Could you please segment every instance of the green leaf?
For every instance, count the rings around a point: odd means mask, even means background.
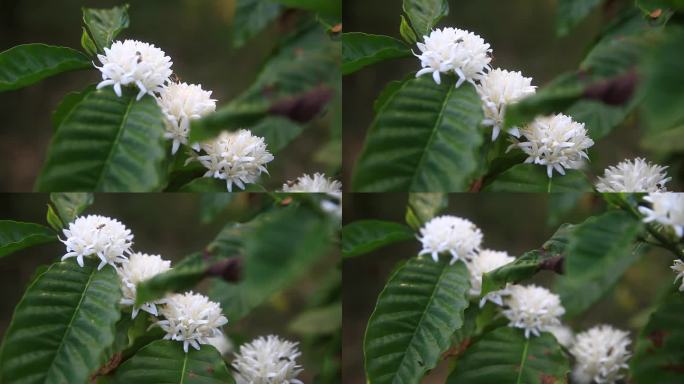
[[[55,130],[60,126],[66,117],[70,115],[75,108],[81,103],[84,98],[88,96],[96,90],[95,84],[88,87],[82,91],[78,92],[72,92],[67,94],[62,100],[56,109],[53,113],[52,118],[52,123]]]
[[[365,367],[368,382],[377,384],[386,383],[418,383],[425,373],[436,366],[441,356],[450,346],[450,336],[464,324],[464,311],[468,305],[467,294],[470,287],[467,268],[461,261],[451,266],[444,260],[436,263],[429,258],[412,258],[397,270],[389,280],[379,297],[374,311],[369,321],[364,340]]]
[[[101,270],[97,270],[98,261],[89,258],[82,269],[74,259],[56,263],[32,282],[15,310],[12,321],[5,335],[0,360],[0,381],[4,383],[84,383],[106,360],[105,351],[114,340],[114,325],[120,319],[119,304],[121,293],[118,277],[114,269],[108,265]]]
[[[668,9],[666,8],[675,9],[684,9],[684,0],[636,0],[636,4],[646,12],[649,13],[658,9]]]
[[[435,217],[448,206],[448,196],[443,193],[409,193],[405,218],[407,224],[416,231],[421,228],[423,224]]]
[[[479,149],[483,142],[483,132],[480,126],[483,116],[480,100],[473,86],[467,83],[458,88],[454,86],[456,78],[452,76],[443,77],[441,85],[436,84],[428,75],[405,82],[389,97],[377,114],[371,127],[353,179],[353,190],[360,192],[412,191],[419,192],[454,192],[467,190],[478,168]]]
[[[630,360],[630,367],[631,377],[634,382],[641,383],[676,384],[682,382],[682,370],[684,366],[684,329],[681,325],[681,320],[684,315],[684,294],[676,289],[672,289],[661,302],[638,337],[633,356]]]
[[[49,228],[37,224],[31,223],[18,222],[9,220],[0,220],[0,258],[22,249],[37,245],[56,241],[57,237],[54,231]]]
[[[342,306],[339,302],[325,307],[312,309],[302,313],[291,322],[288,327],[288,331],[304,336],[317,336],[334,334],[340,331],[342,324]]]
[[[285,148],[296,138],[303,132],[304,128],[302,125],[288,119],[281,117],[267,117],[250,128],[250,131],[257,136],[263,137],[267,145],[267,149],[273,154],[276,154]]]
[[[342,7],[341,0],[271,0],[286,6],[301,9],[318,13],[329,16],[337,17],[341,17]]]
[[[50,200],[63,224],[67,225],[72,222],[88,207],[94,203],[94,195],[90,193],[84,193],[74,192],[72,193],[50,193]]]
[[[411,24],[417,35],[421,37],[428,35],[432,29],[439,21],[442,18],[449,13],[449,8],[447,0],[403,0],[403,9],[411,22]]]
[[[576,26],[586,17],[599,5],[602,3],[602,0],[559,0],[557,4],[556,17],[556,34],[559,36],[564,36],[568,34],[568,32]]]
[[[235,383],[229,372],[223,359],[217,350],[212,345],[202,345],[199,351],[189,347],[188,354],[183,351],[182,343],[168,340],[157,340],[138,351],[134,356],[119,366],[113,379],[113,384],[158,383],[212,384]]]
[[[98,52],[97,46],[88,33],[87,29],[84,26],[83,29],[81,39],[81,44],[82,48],[86,51],[86,53],[92,57],[96,56]]]
[[[93,41],[101,53],[105,48],[109,48],[114,39],[121,31],[129,26],[128,4],[123,5],[107,9],[83,8],[83,21]]]
[[[410,57],[411,53],[410,49],[401,41],[391,37],[380,35],[374,35],[363,33],[355,32],[342,34],[342,74],[345,75],[355,72],[362,68],[376,63],[395,58]]]
[[[207,224],[215,220],[232,202],[236,195],[229,193],[204,193],[200,195],[200,220],[203,224]]]
[[[85,96],[82,100],[63,121],[55,135],[48,151],[46,162],[37,182],[37,189],[41,191],[122,191],[135,192],[159,190],[164,182],[165,172],[163,165],[166,149],[163,137],[164,128],[161,113],[154,98],[148,95],[136,102],[136,91],[126,88],[122,97],[117,97],[111,87],[93,92]]]
[[[137,284],[135,305],[139,306],[143,304],[160,298],[169,292],[178,292],[190,289],[206,276],[208,265],[203,258],[201,253],[195,253],[185,258],[182,262],[175,266],[170,270],[157,275],[150,279]]]
[[[406,43],[410,45],[414,45],[417,41],[417,37],[414,31],[405,17],[401,14],[400,34]]]
[[[242,46],[248,41],[264,29],[279,16],[281,10],[281,6],[274,2],[262,0],[237,0],[236,5],[232,28],[233,32],[233,45],[238,48]]]
[[[64,224],[59,217],[55,210],[52,206],[48,204],[47,209],[46,220],[48,224],[53,230],[57,232],[61,231],[64,226]]]
[[[610,211],[599,216],[592,217],[577,226],[569,236],[568,244],[565,252],[564,275],[556,281],[555,292],[559,293],[567,315],[571,317],[580,314],[606,294],[618,280],[629,266],[637,259],[640,253],[638,249],[634,249],[633,243],[642,228],[642,223],[631,215],[623,211]]]
[[[51,76],[68,71],[92,68],[92,64],[89,58],[81,52],[65,47],[53,46],[42,44],[27,44],[14,47],[0,53],[0,92],[17,89],[31,85]]]
[[[546,384],[555,383],[566,383],[568,374],[570,369],[568,360],[555,339],[550,333],[543,333],[538,337],[525,338],[521,330],[508,327],[500,327],[486,334],[479,340],[467,349],[463,355],[457,360],[455,368],[447,380],[448,384],[467,383],[471,384],[488,383]]]
[[[204,177],[200,177],[191,181],[180,187],[179,192],[189,192],[212,193],[227,193],[227,189],[225,181],[219,179]]]
[[[361,255],[390,244],[402,241],[410,240],[415,238],[412,230],[406,226],[398,223],[376,220],[363,220],[351,223],[343,227],[342,232],[342,251],[343,257],[351,257]]]
[[[503,172],[483,188],[483,191],[490,192],[586,192],[594,190],[592,185],[583,172],[576,170],[567,170],[565,175],[555,175],[551,178],[548,177],[546,167],[542,165],[532,164],[518,164]]]

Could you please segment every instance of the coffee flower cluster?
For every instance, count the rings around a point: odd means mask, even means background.
[[[596,187],[597,192],[612,192],[617,193],[621,192],[630,193],[657,192],[666,192],[665,184],[671,180],[667,175],[666,171],[667,167],[651,163],[642,158],[637,158],[633,160],[626,160],[614,166],[609,167],[604,171],[604,175],[597,180]]]
[[[301,354],[297,348],[297,344],[280,338],[274,335],[269,335],[265,337],[261,337],[241,346],[232,363],[236,384],[304,384],[296,378],[302,371],[301,366],[297,364],[296,360]]]
[[[630,343],[628,333],[606,325],[600,325],[578,334],[570,351],[575,358],[576,363],[572,373],[573,381],[579,384],[602,383],[614,383],[622,379],[624,370],[628,368],[627,362],[631,354],[627,349]]]
[[[451,265],[460,259],[469,259],[475,256],[481,245],[483,236],[481,230],[473,223],[467,219],[451,216],[441,216],[432,219],[423,226],[418,237],[423,247],[419,254],[421,255],[428,254],[437,262],[440,254],[448,252],[451,256]]]
[[[321,193],[326,195],[326,198],[321,201],[320,206],[323,211],[339,219],[342,219],[342,185],[339,181],[328,178],[323,173],[316,173],[312,176],[305,174],[299,177],[294,181],[289,181],[283,185],[282,192],[289,193]]]
[[[657,223],[671,229],[677,237],[681,238],[684,234],[684,193],[674,193],[670,192],[658,193],[649,193],[644,199],[646,202],[650,203],[650,207],[644,206],[639,207],[639,211],[644,215],[643,221],[647,223]]]

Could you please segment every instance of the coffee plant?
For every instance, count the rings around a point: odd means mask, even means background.
[[[340,48],[337,39],[341,9],[340,1],[275,0],[271,1],[238,0],[233,25],[234,46],[241,47],[280,17],[284,18],[282,33],[273,52],[266,58],[252,84],[233,100],[220,102],[211,98],[212,92],[192,82],[193,75],[173,72],[173,58],[152,43],[119,37],[129,25],[128,4],[107,9],[83,8],[82,50],[36,43],[16,46],[0,53],[0,92],[12,91],[69,71],[98,71],[102,78],[100,82],[66,95],[52,115],[54,134],[48,149],[45,162],[35,184],[37,191],[132,191],[136,192],[163,191],[217,192],[248,189],[259,191],[265,189],[259,183],[270,162],[278,160],[278,153],[313,125],[329,131],[317,134],[329,139],[324,148],[312,148],[312,157],[324,159],[328,172],[337,173],[341,162]],[[276,178],[274,185],[285,185],[287,180]],[[240,63],[226,63],[227,68]]]
[[[595,214],[577,223],[559,225],[551,237],[538,247],[515,257],[506,252],[487,249],[487,230],[465,218],[442,214],[448,203],[446,195],[437,193],[409,194],[405,223],[376,220],[362,220],[349,223],[342,230],[342,252],[345,259],[357,257],[399,242],[420,242],[420,252],[397,265],[379,296],[366,328],[364,343],[365,372],[368,383],[417,383],[438,364],[450,367],[446,383],[681,383],[684,363],[684,335],[679,321],[684,311],[684,194],[668,193],[583,195],[597,201]],[[652,303],[654,307],[640,332],[634,336],[609,324],[597,324],[576,334],[566,323],[586,313],[613,288],[630,266],[656,248],[671,258],[671,278],[663,295]],[[529,282],[543,270],[556,275],[550,288],[537,286],[539,279]]]
[[[403,15],[397,19],[400,38],[357,32],[344,33],[342,37],[343,76],[394,59],[416,56],[416,72],[388,84],[373,105],[375,115],[353,173],[352,190],[362,192],[408,191],[423,192],[495,191],[542,192],[584,191],[615,192],[663,192],[674,175],[676,184],[681,183],[682,155],[684,138],[682,104],[684,78],[677,67],[684,42],[681,19],[682,2],[675,0],[639,0],[627,2],[588,0],[558,0],[556,25],[558,34],[565,35],[589,14],[600,11],[601,5],[615,13],[589,47],[576,70],[561,74],[544,86],[536,87],[533,80],[514,68],[496,68],[496,49],[475,33],[452,26],[436,27],[456,3],[445,0],[403,0]],[[590,160],[596,144],[616,129],[631,127],[634,115],[640,118],[641,148],[647,152],[603,170],[590,169]]]
[[[205,194],[200,197],[200,215],[205,222],[221,220],[225,208],[238,202],[249,219],[239,222],[229,221],[204,248],[173,263],[149,249],[139,250],[134,241],[144,235],[116,219],[89,213],[94,196],[86,193],[53,193],[48,202],[47,225],[0,219],[0,255],[5,263],[10,254],[48,243],[63,244],[63,252],[55,255],[53,264],[39,267],[14,311],[0,348],[0,383],[276,383],[301,383],[301,371],[321,382],[338,382],[341,320],[340,273],[330,260],[339,230],[339,216],[328,207],[338,203],[326,195],[305,194],[246,196],[238,197],[228,194]],[[249,314],[292,286],[313,269],[321,276],[313,294],[302,304],[303,310],[281,328],[250,341],[247,336],[231,330],[242,320],[255,321]],[[290,340],[274,334],[285,332],[300,339]],[[316,367],[302,366],[303,360],[316,362]],[[302,357],[301,346],[306,350],[317,355]]]

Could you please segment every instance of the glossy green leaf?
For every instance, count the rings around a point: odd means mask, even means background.
[[[85,97],[94,92],[96,89],[95,85],[91,85],[93,86],[88,87],[82,91],[78,92],[71,92],[66,95],[62,100],[55,110],[52,115],[52,123],[55,130],[60,126],[66,117],[70,115],[73,110],[80,104]]]
[[[60,73],[75,70],[92,68],[92,64],[89,58],[81,52],[65,47],[53,46],[42,44],[26,44],[13,47],[0,53],[0,92],[17,89],[31,85],[44,79]]]
[[[518,164],[503,172],[483,188],[483,191],[492,192],[588,192],[593,190],[593,186],[582,171],[574,170],[566,170],[566,175],[560,175],[555,172],[552,178],[548,177],[545,165],[529,164]]]
[[[84,268],[79,267],[73,258],[53,265],[33,281],[15,310],[12,321],[5,335],[0,358],[0,382],[7,383],[83,383],[106,361],[106,349],[114,340],[114,325],[120,319],[119,304],[121,293],[118,277],[113,267],[107,266],[97,271],[98,260],[87,259]]]
[[[234,383],[232,376],[228,371],[226,364],[217,350],[212,345],[202,345],[199,351],[189,347],[188,354],[183,351],[182,343],[175,341],[159,340],[153,342],[141,349],[132,357],[116,369],[112,384],[161,383],[206,384],[217,384]]]
[[[448,206],[448,195],[443,193],[434,193],[427,192],[423,193],[409,193],[408,197],[407,210],[405,216],[406,223],[415,230],[418,230],[425,223],[436,216]]]
[[[165,179],[164,161],[166,148],[163,136],[164,128],[161,113],[154,99],[150,96],[143,97],[140,101],[136,101],[136,92],[132,89],[125,89],[122,97],[118,97],[110,87],[88,94],[63,121],[56,133],[49,148],[46,162],[37,182],[37,189],[41,191],[127,191],[131,192],[154,191],[160,189]]]
[[[418,383],[425,373],[436,366],[441,356],[450,346],[450,336],[463,325],[464,311],[468,305],[467,293],[470,287],[467,268],[460,262],[450,266],[446,261],[435,262],[428,258],[412,258],[397,270],[389,280],[379,297],[374,311],[368,323],[364,340],[364,350],[367,381],[374,384],[391,383],[397,384],[401,383],[408,384]]]
[[[674,287],[660,303],[657,309],[651,316],[645,328],[641,331],[634,348],[634,354],[630,360],[630,371],[633,381],[639,383],[677,384],[682,382],[682,369],[684,369],[684,329],[681,325],[681,320],[684,315],[684,295]]]
[[[263,30],[272,22],[277,18],[281,10],[281,6],[274,2],[262,0],[237,0],[236,5],[235,14],[232,27],[233,35],[233,46],[240,47]]]
[[[417,40],[417,37],[415,32],[410,25],[406,18],[401,14],[400,34],[406,43],[412,46],[416,44]]]
[[[81,45],[85,52],[92,57],[96,56],[98,52],[97,46],[93,40],[90,36],[86,28],[84,26],[83,29],[81,39]]]
[[[83,20],[92,40],[101,52],[106,48],[109,48],[114,39],[121,31],[129,26],[128,7],[126,3],[125,5],[115,7],[108,9],[83,8]]]
[[[94,195],[90,193],[70,192],[65,193],[50,193],[50,200],[63,224],[67,225],[72,222],[88,207],[94,203]]]
[[[22,249],[37,245],[56,241],[57,239],[55,232],[48,228],[38,224],[19,222],[8,220],[0,220],[0,258]]]
[[[378,220],[361,220],[349,224],[343,227],[342,232],[342,251],[343,257],[351,257],[361,255],[367,253],[384,246],[403,241],[415,239],[413,231],[407,226],[397,223]]]
[[[567,383],[567,375],[570,369],[568,360],[554,337],[548,333],[543,333],[538,337],[525,338],[522,330],[508,327],[500,327],[486,334],[479,340],[467,349],[463,355],[457,360],[454,369],[447,379],[447,384],[459,384],[463,383],[476,384],[502,383],[531,384],[556,384]]]
[[[577,226],[570,235],[565,253],[564,275],[558,279],[554,291],[559,294],[568,316],[574,316],[581,313],[606,294],[618,280],[629,266],[637,259],[640,254],[639,250],[633,244],[642,227],[642,223],[631,215],[623,211],[610,211],[599,216],[592,217]]]
[[[412,26],[421,41],[422,37],[428,35],[432,29],[439,21],[442,18],[449,13],[449,8],[447,0],[403,0],[403,9],[410,21]]]
[[[480,124],[483,118],[480,100],[473,86],[467,83],[456,89],[454,76],[444,76],[441,85],[436,84],[429,75],[404,82],[387,100],[377,114],[366,139],[365,147],[358,162],[353,181],[353,190],[360,192],[382,192],[397,191],[428,192],[454,192],[467,190],[478,167],[479,149],[483,142],[483,136]]]
[[[596,7],[602,3],[602,0],[560,0],[557,2],[556,19],[556,31],[557,35],[562,36],[566,35],[576,26],[592,12]]]
[[[401,41],[388,36],[368,34],[357,32],[345,33],[342,36],[342,74],[347,75],[367,66],[390,59],[408,57],[412,55],[408,46]]]

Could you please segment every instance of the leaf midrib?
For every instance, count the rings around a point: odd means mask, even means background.
[[[110,148],[110,150],[104,163],[94,189],[99,190],[100,186],[104,179],[104,176],[110,164],[110,161],[115,151],[115,149],[119,144],[129,117],[130,112],[133,106],[136,101],[133,95],[129,100],[126,110],[118,130],[117,135],[115,139]]]
[[[181,378],[179,384],[183,384],[184,382],[186,368],[187,364],[188,356],[189,352],[185,352],[187,353],[184,353],[184,357],[183,364],[181,372]]]
[[[527,359],[528,351],[530,340],[529,338],[526,338],[521,358],[520,367],[516,381],[516,384],[521,384],[522,375]]]

